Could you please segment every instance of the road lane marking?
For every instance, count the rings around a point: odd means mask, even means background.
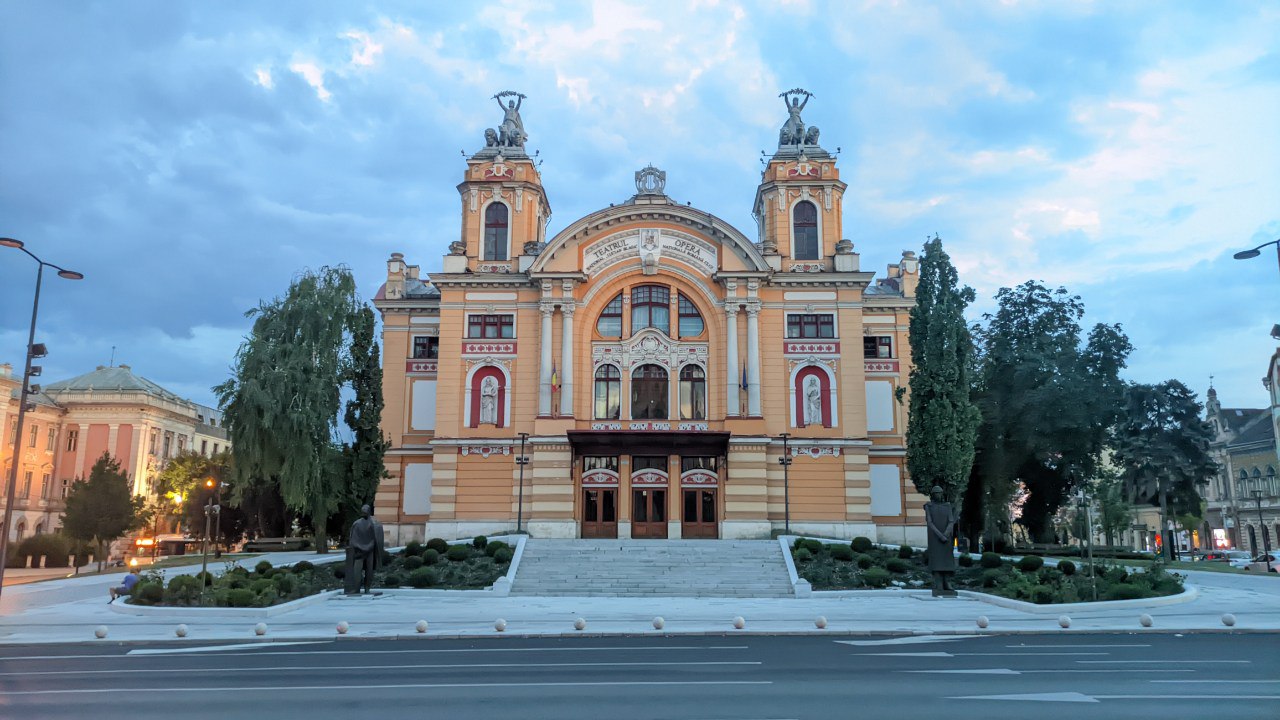
[[[958,635],[945,637],[935,636],[913,636],[881,640],[854,641],[850,640],[837,640],[833,642],[855,646],[881,646],[898,645],[939,643],[981,637],[977,635]]]
[[[356,653],[363,655],[380,654],[449,653],[497,652],[575,652],[637,650],[678,650],[682,651],[701,650],[746,650],[749,646],[643,646],[639,647],[571,647],[547,648],[466,648],[442,649],[366,650],[344,649],[321,651],[301,651],[226,652],[228,656],[243,655],[263,656],[276,655],[302,656],[307,655],[338,655]],[[103,654],[29,656],[10,656],[0,657],[0,663],[7,661],[85,659],[105,659],[116,660],[125,658],[154,657],[154,653],[150,655],[135,655],[131,652],[123,655]],[[270,642],[272,643],[255,643],[254,646],[271,647],[293,643]],[[337,645],[332,641],[310,641],[314,643],[323,643],[333,646]],[[419,640],[410,642],[423,642]]]
[[[335,666],[316,665],[261,667],[214,667],[168,668],[119,668],[100,670],[21,671],[9,672],[0,672],[0,676],[39,676],[122,674],[135,673],[148,674],[163,673],[256,672],[338,670],[440,669],[486,668],[591,667],[664,666],[711,666],[762,665],[763,661],[636,661],[629,662],[517,663],[445,664],[414,664]]]
[[[1055,693],[1040,693],[970,696],[949,697],[948,699],[986,700],[1015,701],[1095,703],[1100,702],[1097,698],[1076,692],[1057,692]]]
[[[987,668],[983,669],[931,669],[901,670],[895,671],[901,673],[942,674],[988,674],[1001,675],[1042,674],[1073,673],[1077,674],[1086,673],[1159,673],[1163,674],[1174,673],[1191,673],[1197,671],[1190,669],[1121,669],[1117,668],[1099,669],[1055,669],[1015,670],[1004,668]],[[1183,682],[1177,679],[1168,681],[1151,681],[1154,682]]]
[[[1078,660],[1077,663],[1101,664],[1128,664],[1149,663],[1172,664],[1203,664],[1207,663],[1216,664],[1228,663],[1239,664],[1248,664],[1252,662],[1248,660],[1104,660]]]
[[[1104,652],[1076,652],[1054,653],[1050,652],[1016,653],[1001,652],[987,653],[951,653],[937,651],[929,652],[877,653],[854,653],[854,657],[867,656],[913,657],[940,657],[981,656],[1014,657],[1041,656],[1103,656],[1111,654]]]
[[[1005,648],[1145,648],[1152,647],[1148,644],[1025,644],[1021,645],[1006,645]]]
[[[152,655],[190,653],[217,652],[256,649],[272,647],[321,644],[332,644],[332,641],[292,641],[291,642],[247,643],[226,645],[168,648],[140,649],[129,650],[125,655]]]
[[[1273,684],[1280,683],[1280,679],[1246,679],[1232,680],[1220,679],[1216,680],[1202,679],[1188,679],[1184,680],[1154,680],[1148,681],[1154,683],[1190,683],[1223,684],[1228,683],[1251,684]]]
[[[181,693],[250,692],[385,690],[396,689],[461,689],[476,688],[488,690],[505,688],[542,687],[586,687],[663,686],[771,685],[774,681],[588,681],[491,683],[432,683],[333,685],[302,686],[298,685],[274,686],[173,687],[146,687],[83,689],[62,689],[11,691],[0,691],[0,697],[64,694],[109,694],[151,692]]]

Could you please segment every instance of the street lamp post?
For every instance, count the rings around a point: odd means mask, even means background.
[[[30,385],[30,378],[40,375],[42,369],[31,362],[48,354],[45,346],[34,341],[44,266],[48,266],[56,270],[59,277],[71,280],[79,280],[84,278],[83,274],[44,261],[24,247],[23,241],[0,236],[0,246],[21,250],[38,263],[37,275],[25,364],[20,393],[18,412],[15,429],[13,457],[6,489],[6,502],[0,534],[0,591],[2,591],[12,516],[12,512],[15,496],[23,427],[28,404],[28,397],[33,391]]]
[[[1260,245],[1254,248],[1234,253],[1233,257],[1238,260],[1251,259],[1259,256],[1262,249],[1270,245],[1276,245],[1277,259],[1278,265],[1280,265],[1280,238]]]
[[[518,509],[517,512],[517,533],[522,532],[523,492],[523,482],[525,465],[529,464],[529,459],[525,454],[525,445],[530,433],[524,432],[518,433],[520,440],[520,452],[516,459],[519,469]]]
[[[789,453],[789,433],[783,433],[779,436],[783,442],[783,453],[778,462],[782,466],[784,473],[784,533],[790,535],[789,516],[789,468],[793,461]]]
[[[1262,537],[1263,551],[1263,556],[1266,563],[1266,569],[1269,574],[1271,572],[1270,551],[1268,536],[1269,535],[1265,526],[1261,507],[1262,489],[1253,489],[1252,494],[1255,501],[1258,514],[1259,524],[1259,529]]]

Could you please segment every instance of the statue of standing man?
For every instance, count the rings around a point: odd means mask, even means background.
[[[344,589],[346,595],[355,595],[364,592],[371,592],[374,580],[374,574],[381,562],[381,558],[384,548],[384,535],[382,526],[372,515],[371,507],[367,504],[362,507],[362,517],[354,522],[351,528],[347,550]]]
[[[956,593],[950,584],[950,577],[956,570],[956,562],[953,550],[957,517],[952,505],[944,501],[943,489],[935,485],[931,490],[931,500],[924,507],[927,530],[927,564],[933,576],[933,585],[932,596],[937,597],[955,597]]]

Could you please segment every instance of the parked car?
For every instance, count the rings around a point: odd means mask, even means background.
[[[1232,567],[1243,568],[1247,566],[1252,561],[1252,557],[1247,551],[1239,550],[1226,551],[1226,560],[1230,563]]]
[[[1226,562],[1230,559],[1227,556],[1228,550],[1212,550],[1205,553],[1202,559],[1205,561],[1215,561]]]
[[[1254,558],[1252,562],[1247,565],[1245,569],[1258,572],[1268,572],[1268,558],[1270,566],[1270,572],[1280,572],[1277,568],[1280,556],[1274,552],[1269,554],[1261,554]]]

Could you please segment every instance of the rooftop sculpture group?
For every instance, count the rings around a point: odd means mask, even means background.
[[[523,148],[528,136],[524,129],[520,111],[525,95],[514,91],[503,91],[493,96],[504,114],[502,122],[497,129],[489,128],[485,130],[486,148]],[[507,101],[506,105],[502,104],[504,98],[516,98]]]
[[[789,116],[780,131],[779,146],[818,146],[819,130],[817,126],[806,127],[801,117],[801,113],[809,100],[813,97],[812,93],[800,88],[797,88],[783,92],[778,96],[784,99]]]

